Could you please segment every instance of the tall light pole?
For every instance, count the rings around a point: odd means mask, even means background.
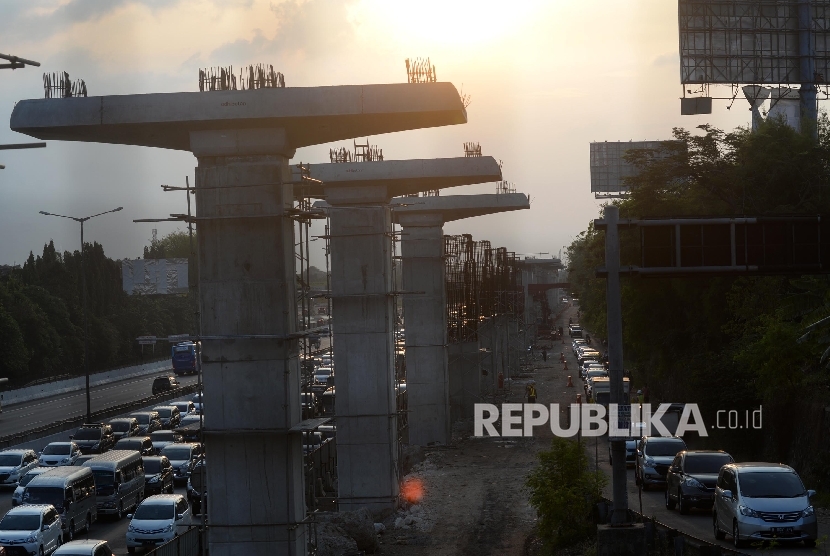
[[[60,217],[70,219],[80,223],[81,227],[81,246],[82,264],[81,268],[82,280],[83,327],[84,329],[84,361],[86,393],[86,423],[91,422],[90,377],[88,359],[88,337],[87,314],[87,303],[86,286],[85,263],[84,230],[84,222],[98,216],[109,213],[120,211],[124,208],[122,206],[114,209],[82,218],[68,216],[41,211],[38,212],[43,215]]]

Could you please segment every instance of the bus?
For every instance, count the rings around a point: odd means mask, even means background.
[[[173,370],[176,375],[189,374],[197,374],[196,357],[196,343],[188,341],[189,342],[181,342],[172,346],[172,366]]]
[[[61,526],[64,536],[70,540],[74,538],[77,532],[83,530],[89,533],[91,526],[97,519],[97,501],[95,483],[93,473],[88,467],[68,466],[49,469],[31,479],[23,491],[22,500],[23,504],[52,504],[60,514]]]
[[[84,463],[85,467],[91,468],[96,488],[98,513],[103,514],[114,514],[119,519],[126,514],[126,510],[137,507],[140,502],[144,497],[145,475],[142,461],[139,452],[131,450],[113,450],[95,457]]]

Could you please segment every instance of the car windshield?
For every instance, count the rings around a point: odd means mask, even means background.
[[[79,428],[75,434],[74,437],[75,440],[99,440],[101,437],[101,429],[95,428],[90,428]]]
[[[165,456],[170,460],[186,460],[190,459],[191,455],[191,451],[189,447],[185,447],[173,446],[168,445],[160,453]]]
[[[160,460],[154,459],[144,458],[143,463],[146,476],[147,475],[152,475],[160,473],[161,469]]]
[[[27,487],[24,492],[23,501],[27,504],[50,504],[61,510],[63,506],[64,492],[63,488],[47,487]]]
[[[602,377],[606,374],[604,370],[600,370],[599,369],[595,370],[589,370],[588,373],[588,377],[591,378],[598,377]]]
[[[128,432],[131,427],[131,422],[127,421],[119,421],[111,423],[112,428],[114,432]]]
[[[0,467],[8,467],[19,466],[22,460],[22,456],[18,454],[5,454],[7,455],[0,454]]]
[[[47,455],[65,455],[70,453],[70,444],[49,444],[43,450],[42,454]]]
[[[174,519],[174,504],[170,503],[160,504],[159,503],[149,504],[146,503],[139,506],[134,515],[133,519],[140,520],[170,520]]]
[[[792,498],[806,495],[804,486],[797,474],[790,472],[747,472],[739,474],[740,491],[742,496],[760,498]]]
[[[172,409],[157,408],[156,410],[162,418],[168,418],[170,417],[172,413]]]
[[[149,422],[149,415],[147,414],[137,414],[132,416],[134,418],[138,421],[139,424],[144,425],[148,424]]]
[[[116,449],[127,450],[133,450],[140,451],[143,445],[143,441],[137,439],[129,438],[127,439],[123,439],[118,441],[115,446]]]
[[[5,531],[31,531],[38,530],[40,526],[41,515],[27,515],[13,514],[11,515],[7,515],[0,520],[0,530]]]
[[[150,434],[152,441],[174,441],[174,433],[171,431],[156,431]]]
[[[722,466],[732,462],[732,458],[727,454],[687,454],[685,460],[685,472],[691,474],[697,473],[706,474],[717,474]]]
[[[681,440],[652,440],[647,443],[646,452],[648,456],[655,456],[659,457],[664,456],[675,456],[677,453],[686,449],[685,443]]]

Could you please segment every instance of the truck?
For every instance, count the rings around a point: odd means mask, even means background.
[[[595,403],[601,404],[607,407],[610,402],[610,377],[595,377],[592,382],[592,389],[591,394]],[[623,399],[627,403],[629,399],[630,391],[630,378],[624,378],[623,381],[624,395]]]

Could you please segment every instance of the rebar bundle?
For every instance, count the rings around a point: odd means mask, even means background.
[[[436,75],[435,66],[431,64],[429,57],[425,60],[418,58],[411,61],[408,57],[405,61],[407,73],[408,83],[432,83],[436,82]]]
[[[347,149],[343,147],[339,149],[330,149],[330,163],[344,163],[352,161],[352,153]]]
[[[264,88],[285,88],[285,82],[283,74],[275,71],[272,65],[259,64],[255,66],[250,65],[240,71],[239,78],[235,77],[233,66],[199,69],[199,91],[212,91],[250,90]]]
[[[43,73],[43,79],[45,98],[58,98],[87,97],[87,88],[84,80],[80,79],[72,82],[67,72],[49,74]]]
[[[481,145],[477,142],[465,142],[463,145],[464,149],[465,157],[482,157]]]

